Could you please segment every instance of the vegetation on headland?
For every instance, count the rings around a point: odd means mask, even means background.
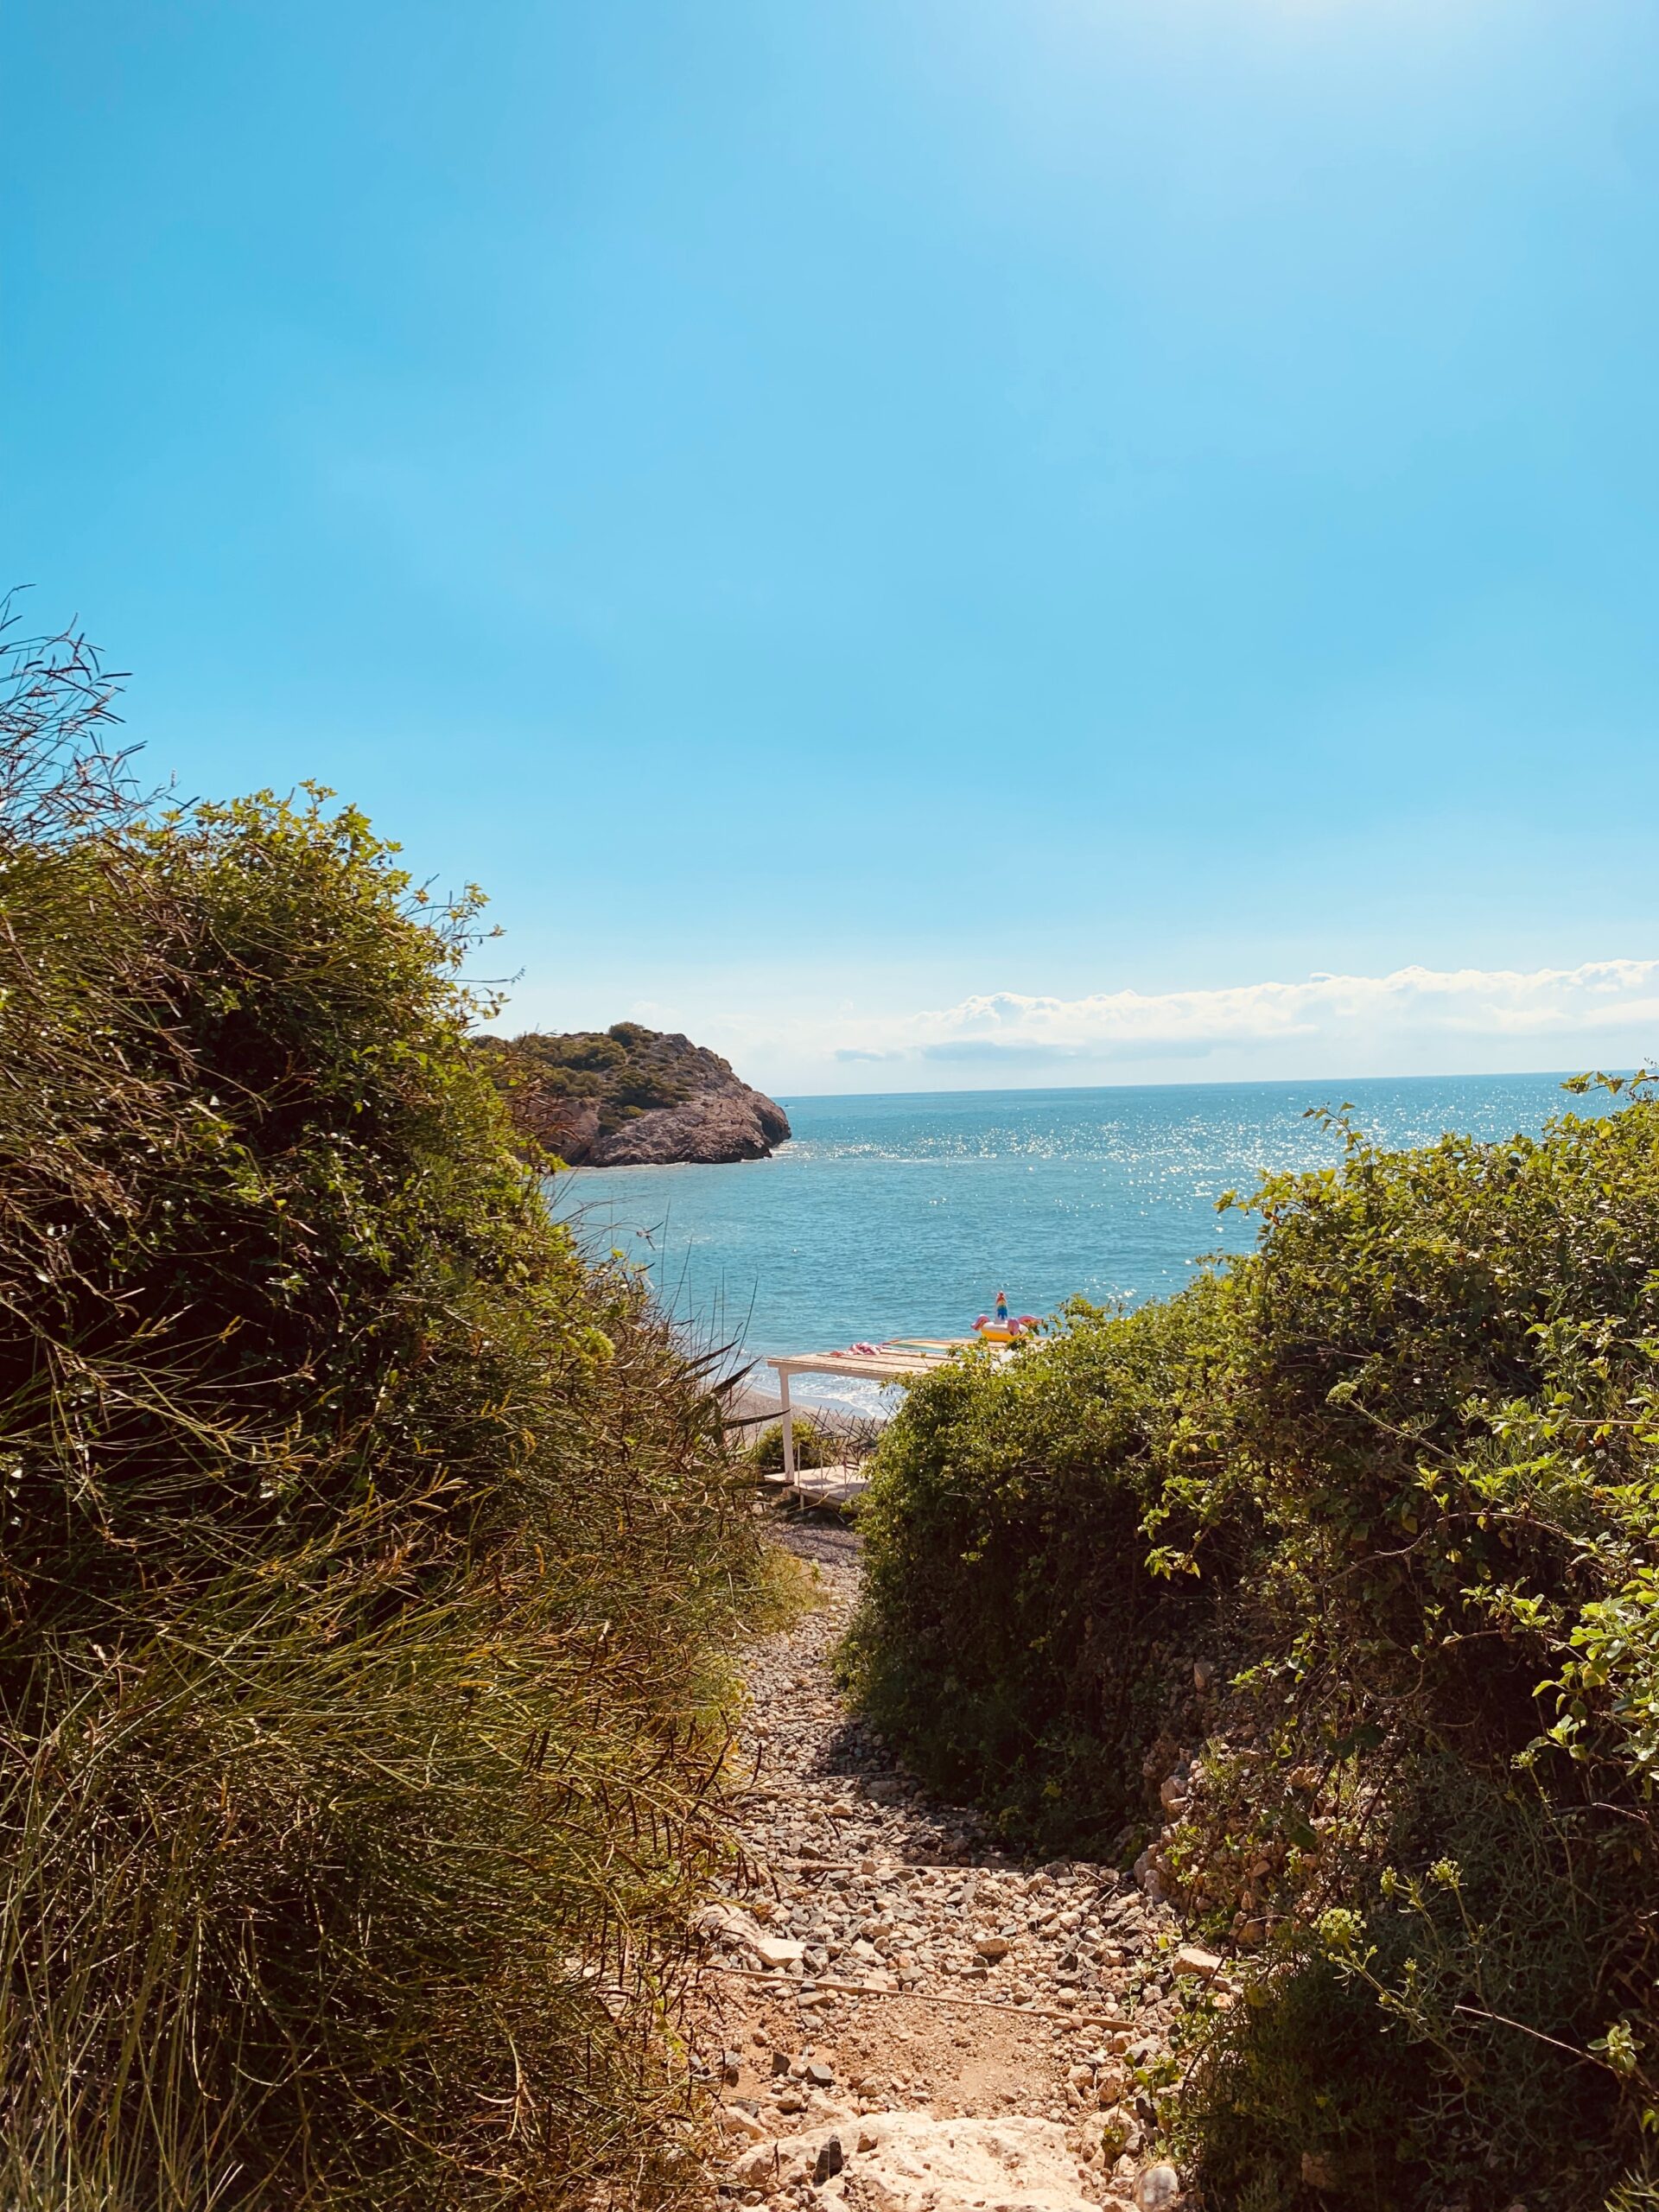
[[[1170,1300],[1119,1315],[1077,1306],[1006,1366],[978,1353],[918,1383],[883,1442],[866,1512],[868,1594],[847,1657],[864,1705],[925,1772],[996,1808],[1008,1834],[1043,1848],[1150,1853],[1151,1868],[1198,1928],[1239,1957],[1248,2001],[1193,2020],[1179,2080],[1146,2085],[1211,2207],[1268,2212],[1340,2202],[1382,2209],[1659,2206],[1659,1104],[1640,1083],[1605,1117],[1562,1116],[1541,1137],[1383,1152],[1347,1126],[1342,1168],[1265,1182],[1258,1249]]]
[[[475,1040],[490,1073],[511,1106],[530,1121],[538,1114],[578,1103],[593,1105],[600,1135],[610,1135],[645,1111],[681,1103],[692,1094],[693,1084],[677,1039],[624,1020],[602,1032],[556,1033],[528,1032],[509,1039],[487,1034]]]
[[[456,978],[476,902],[430,906],[361,816],[321,791],[165,811],[135,805],[106,745],[111,690],[79,641],[16,642],[0,667],[0,2201],[68,2212],[159,2212],[164,2208],[656,2204],[688,2191],[682,2091],[667,2061],[688,1912],[725,1849],[709,1794],[722,1751],[729,1649],[764,1578],[753,1522],[702,1382],[632,1276],[591,1267],[548,1217],[467,1034],[475,1010]]]

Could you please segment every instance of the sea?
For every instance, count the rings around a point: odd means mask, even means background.
[[[1580,1101],[1564,1095],[1559,1073],[783,1098],[794,1135],[768,1160],[733,1165],[578,1170],[558,1179],[554,1204],[590,1249],[643,1266],[692,1342],[755,1363],[754,1382],[769,1383],[764,1357],[895,1336],[964,1335],[1004,1290],[1015,1313],[1048,1314],[1071,1296],[1132,1305],[1178,1290],[1207,1256],[1249,1249],[1257,1225],[1249,1213],[1216,1210],[1224,1192],[1248,1196],[1262,1173],[1334,1164],[1343,1145],[1316,1113],[1348,1105],[1354,1125],[1390,1147],[1427,1142],[1451,1130],[1485,1138],[1538,1130],[1555,1113],[1601,1111],[1605,1093]],[[849,1378],[800,1376],[793,1395],[809,1402],[879,1411],[874,1387]]]

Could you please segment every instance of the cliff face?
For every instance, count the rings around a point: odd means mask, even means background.
[[[692,1091],[683,1102],[640,1112],[609,1134],[600,1134],[587,1158],[589,1165],[661,1164],[677,1161],[714,1163],[766,1157],[791,1134],[787,1117],[776,1103],[738,1078],[727,1061],[709,1049],[693,1046],[681,1036],[664,1040],[687,1048],[686,1071]]]
[[[570,1165],[713,1164],[764,1157],[791,1135],[787,1118],[776,1103],[742,1082],[724,1058],[680,1034],[654,1032],[623,1022],[606,1033],[528,1033],[512,1040],[482,1039],[478,1043],[519,1128]]]

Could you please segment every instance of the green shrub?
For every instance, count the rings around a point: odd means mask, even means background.
[[[474,902],[433,913],[358,813],[269,797],[156,816],[133,806],[99,741],[109,700],[86,649],[67,639],[13,651],[0,706],[0,2196],[22,2209],[648,2204],[676,2197],[679,2090],[666,2059],[688,1910],[725,1848],[708,1800],[723,1743],[728,1651],[757,1586],[756,1538],[713,1404],[633,1278],[590,1268],[547,1216],[466,1036],[473,1007],[454,980]]]
[[[644,1112],[680,1103],[692,1093],[685,1066],[688,1050],[683,1041],[624,1020],[603,1033],[526,1033],[508,1040],[488,1033],[474,1039],[474,1048],[490,1077],[520,1121],[532,1127],[550,1109],[585,1103],[595,1109],[599,1133],[608,1135]]]
[[[836,1433],[805,1414],[791,1417],[791,1436],[796,1465],[802,1468],[817,1468],[837,1464],[845,1454],[842,1441]],[[783,1432],[781,1421],[763,1428],[747,1449],[745,1463],[758,1473],[779,1474],[784,1467]]]
[[[1548,2175],[1554,2202],[1647,2202],[1659,2068],[1653,1913],[1659,1880],[1650,1779],[1659,1752],[1659,1109],[1639,1085],[1618,1112],[1560,1118],[1541,1138],[1381,1152],[1350,1131],[1340,1170],[1267,1182],[1257,1251],[1160,1307],[1116,1318],[1077,1310],[1057,1335],[1000,1370],[975,1359],[918,1386],[881,1450],[868,1511],[868,1595],[848,1653],[865,1702],[920,1760],[988,1796],[1015,1835],[1104,1846],[1121,1821],[1159,1827],[1158,1783],[1189,1760],[1188,1798],[1152,1862],[1194,1922],[1253,1961],[1251,2001],[1202,2029],[1166,2120],[1217,2205],[1504,2208]],[[1215,1690],[1198,1690],[1192,1661],[1221,1665]]]
[[[1141,1761],[1168,1722],[1168,1689],[1178,1662],[1208,1649],[1214,1633],[1209,1586],[1184,1574],[1148,1575],[1143,1525],[1164,1497],[1173,1471],[1190,1485],[1192,1467],[1215,1465],[1215,1442],[1196,1413],[1224,1338],[1229,1286],[1206,1279],[1180,1299],[1116,1318],[1077,1303],[1059,1331],[1036,1339],[1004,1365],[977,1351],[917,1383],[882,1440],[861,1522],[866,1535],[866,1599],[843,1656],[861,1703],[940,1787],[976,1790],[1011,1838],[1044,1852],[1108,1849],[1121,1829],[1146,1817]],[[1231,1502],[1218,1481],[1202,1497],[1198,1513],[1172,1511],[1163,1538],[1205,1543],[1233,1564],[1249,1537],[1249,1498]]]

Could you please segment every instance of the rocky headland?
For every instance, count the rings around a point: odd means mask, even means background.
[[[763,1158],[791,1135],[787,1116],[775,1102],[741,1080],[723,1057],[677,1033],[659,1033],[625,1021],[600,1033],[528,1033],[512,1039],[480,1039],[478,1044],[522,1134],[570,1166],[718,1164]]]

